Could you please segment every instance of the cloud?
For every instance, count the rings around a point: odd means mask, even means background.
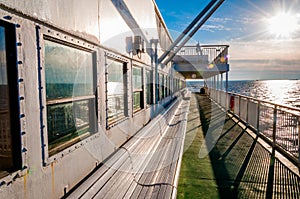
[[[234,19],[228,18],[224,17],[226,18],[212,17],[210,18],[209,18],[208,22],[215,23],[228,23],[226,22],[231,21]]]
[[[250,59],[248,60],[234,60],[230,61],[230,64],[235,66],[234,69],[247,69],[251,68],[252,71],[266,69],[274,71],[296,71],[300,72],[300,66],[297,64],[300,63],[300,60],[282,60],[278,59],[272,60],[258,60]]]
[[[201,30],[206,31],[212,32],[219,31],[229,31],[232,29],[228,28],[224,27],[226,26],[220,25],[203,25],[201,29]]]

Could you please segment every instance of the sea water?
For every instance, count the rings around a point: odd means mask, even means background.
[[[228,81],[228,92],[230,92],[248,96],[267,101],[300,108],[300,80],[244,80],[240,81],[238,80]],[[186,86],[191,87],[192,91],[196,91],[203,86],[203,81],[188,81]],[[225,88],[224,84],[221,88]]]

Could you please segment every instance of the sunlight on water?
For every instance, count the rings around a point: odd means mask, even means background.
[[[229,82],[229,91],[231,92],[238,93],[260,99],[277,103],[282,104],[298,107],[300,107],[300,80],[267,80],[265,81],[233,81]]]
[[[256,80],[249,80],[239,81],[233,80],[235,81],[229,81],[228,86],[228,91],[231,92],[253,97],[259,99],[263,100],[277,103],[296,107],[300,108],[300,80],[260,80],[254,81]],[[203,81],[190,81],[192,82],[187,82],[187,86],[191,88],[195,92],[199,92],[199,90],[203,85]],[[222,86],[225,88],[225,85]]]

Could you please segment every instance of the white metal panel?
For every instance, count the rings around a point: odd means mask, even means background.
[[[0,0],[0,3],[13,8],[20,12],[48,23],[52,24],[65,30],[75,32],[80,34],[95,42],[99,41],[99,14],[98,9],[100,1],[96,0],[87,0],[83,1],[79,0],[47,0],[36,0],[32,1],[24,0]]]
[[[258,117],[257,119],[258,113],[258,103],[252,102],[254,101],[249,101],[248,104],[248,123],[254,127],[257,128],[257,121]]]
[[[239,97],[238,96],[234,96],[234,113],[238,115],[239,113]]]
[[[247,99],[243,98],[241,98],[240,103],[241,103],[240,106],[240,118],[245,121],[247,122]]]

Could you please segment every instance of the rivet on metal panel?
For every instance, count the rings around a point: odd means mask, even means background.
[[[4,16],[3,18],[7,20],[11,20],[13,18],[10,16]]]

